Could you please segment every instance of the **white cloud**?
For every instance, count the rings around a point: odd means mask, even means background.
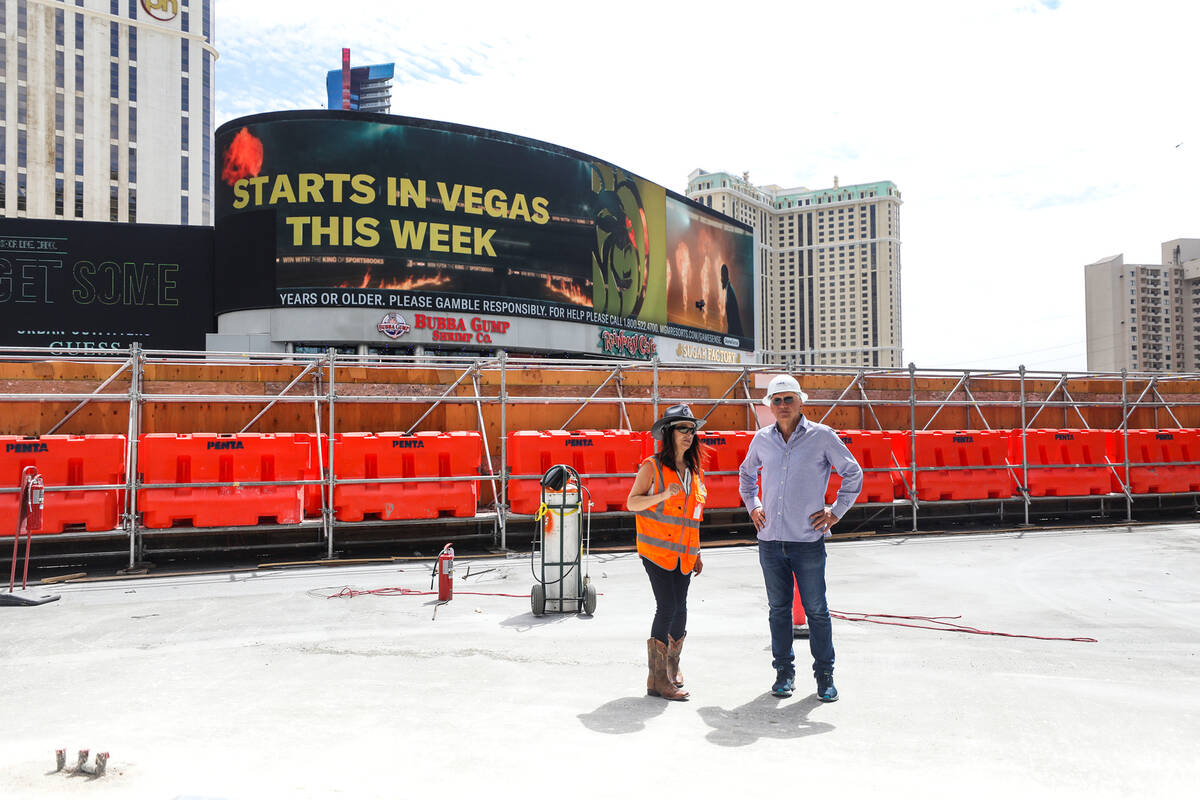
[[[620,165],[678,191],[693,167],[750,172],[752,181],[813,188],[886,179],[895,180],[905,198],[901,214],[905,359],[928,365],[1084,369],[1083,264],[1122,251],[1129,261],[1155,261],[1161,240],[1200,235],[1200,200],[1193,188],[1200,160],[1200,111],[1192,100],[1192,33],[1200,12],[1185,3],[1036,0],[896,3],[763,2],[670,4],[618,0],[588,5],[549,3],[362,4],[261,0],[218,7],[218,121],[255,112],[324,106],[326,72],[340,65],[340,47],[349,46],[355,64],[396,62],[393,112],[504,130],[575,148]]]

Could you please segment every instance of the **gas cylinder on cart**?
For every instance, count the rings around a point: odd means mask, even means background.
[[[453,596],[453,564],[454,552],[451,544],[447,544],[438,555],[436,568],[437,577],[438,601],[450,601]]]
[[[542,531],[543,577],[548,605],[553,600],[552,610],[569,611],[578,610],[580,577],[578,573],[581,542],[580,524],[581,518],[581,493],[579,485],[573,481],[569,481],[559,490],[547,487],[545,491],[545,511],[542,517]]]

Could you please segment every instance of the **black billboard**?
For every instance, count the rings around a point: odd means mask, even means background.
[[[204,350],[206,333],[213,331],[212,286],[213,229],[205,227],[3,218],[0,222],[0,345],[50,347],[66,352],[128,348],[134,342],[153,349]]]
[[[234,120],[217,130],[216,145],[222,171],[216,187],[215,303],[217,313],[252,308],[333,307],[458,311],[581,322],[656,334],[753,351],[753,242],[750,228],[610,164],[557,146],[495,131],[393,116],[328,111],[271,113]]]

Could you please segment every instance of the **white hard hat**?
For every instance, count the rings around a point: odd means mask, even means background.
[[[770,380],[763,401],[764,405],[770,406],[772,395],[779,394],[793,393],[798,395],[802,404],[808,402],[808,395],[802,390],[798,381],[791,375],[784,374],[776,376]]]

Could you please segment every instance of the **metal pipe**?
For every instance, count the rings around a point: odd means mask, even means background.
[[[1136,400],[1129,406],[1127,413],[1123,402],[1123,411],[1122,426],[1127,426],[1128,418],[1139,405],[1155,405],[1153,404],[1142,404],[1141,400],[1153,386],[1152,379],[1146,386]],[[1122,375],[1122,384],[1123,398],[1126,393],[1126,388],[1125,377]]]
[[[570,424],[589,404],[618,373],[614,369],[596,389],[588,399],[583,402],[580,406],[562,425],[560,429],[565,430],[570,430]],[[478,388],[475,393],[478,394]]]
[[[1024,497],[1024,524],[1029,526],[1030,506],[1029,495],[1027,489],[1029,484],[1028,477],[1028,462],[1026,449],[1027,441],[1026,433],[1027,429],[1026,415],[1027,411],[1027,400],[1025,382],[1025,365],[1019,365],[1020,386],[1021,434],[1022,456],[1022,493]]]
[[[624,423],[623,429],[628,430],[632,430],[632,425],[628,415],[627,407],[624,402],[623,385],[624,378],[622,369],[618,367],[618,375],[615,384],[617,396],[622,401],[619,406],[618,423]]]
[[[862,374],[861,371],[853,377],[848,385],[843,390],[841,394],[829,404],[825,412],[818,421],[822,423],[836,408],[838,404],[858,383],[858,381]],[[811,402],[810,405],[816,405]]]
[[[941,402],[937,409],[927,421],[922,430],[928,429],[932,424],[933,421],[947,404],[949,403],[953,395],[962,385],[966,377],[966,373],[963,375],[947,395],[945,400]]]
[[[1183,426],[1173,412],[1170,403],[1166,401],[1158,391],[1157,386],[1154,389],[1154,394],[1163,404],[1163,406],[1174,422],[1176,427],[1182,428]],[[1155,409],[1157,423],[1157,406]]]
[[[328,508],[323,510],[323,516],[328,517],[327,536],[327,558],[333,558],[334,542],[336,524],[333,512],[336,469],[335,462],[335,441],[336,419],[335,413],[336,391],[336,348],[330,347],[327,351],[329,372],[327,396],[328,424],[328,496],[330,500]]]
[[[483,415],[482,407],[482,403],[477,403],[476,406],[479,431],[481,436],[485,460],[488,465],[488,473],[492,473],[493,469],[491,459],[486,426]],[[479,393],[479,385],[478,366],[472,368],[472,383],[477,396]],[[494,500],[499,498],[499,493],[496,481],[493,476],[489,475]]]
[[[508,514],[506,493],[508,477],[507,454],[507,419],[506,415],[508,399],[506,388],[507,364],[506,352],[501,350],[499,354],[500,382],[500,392],[498,401],[500,405],[500,466],[501,474],[499,499],[496,508],[501,550],[507,550],[507,518]]]
[[[1121,371],[1122,391],[1122,433],[1124,456],[1124,472],[1123,489],[1126,495],[1127,521],[1132,522],[1132,499],[1130,481],[1130,464],[1128,440],[1128,417],[1130,413],[1127,409],[1127,378],[1126,371],[1123,367]]]
[[[477,402],[482,399],[478,397],[449,399],[449,395],[472,373],[473,367],[469,367],[446,390],[440,397],[433,401],[429,408],[407,429],[406,434],[411,434],[434,409],[443,402],[461,401],[472,402]],[[359,397],[346,397],[346,402],[363,402]],[[389,402],[394,402],[399,399],[410,399],[404,398],[390,397],[392,398],[380,398]],[[411,398],[418,400],[422,399],[428,401],[428,398]]]
[[[735,399],[726,402],[726,399],[734,390],[739,384],[739,378],[735,378],[720,398],[715,401],[701,419],[702,421],[706,421],[711,414],[720,405],[729,402],[736,403],[740,405],[743,401]],[[695,400],[692,402],[700,402]]]
[[[0,401],[27,402],[31,401],[52,402],[68,402],[72,401],[122,403],[128,401],[128,393],[68,393],[56,394],[34,393],[23,394],[17,393],[0,393]]]
[[[1034,415],[1029,421],[1029,426],[1032,427],[1040,413],[1048,406],[1052,404],[1056,405],[1060,404],[1052,401],[1053,396],[1063,384],[1066,379],[1066,373],[1063,373],[1059,380],[1047,395],[1045,399]]]
[[[272,408],[278,402],[280,397],[285,395],[305,377],[310,372],[317,367],[318,362],[311,363],[294,379],[273,399],[251,420],[238,433],[244,433]],[[303,399],[307,402],[307,398]]]
[[[745,430],[752,430],[756,428],[758,419],[754,410],[755,406],[750,390],[749,383],[749,370],[743,367],[740,380],[743,392],[745,396]]]
[[[140,482],[139,439],[141,431],[141,413],[144,370],[144,358],[139,343],[133,342],[130,349],[131,377],[128,399],[129,405],[129,432],[127,445],[126,476],[127,483],[126,494],[126,517],[125,524],[129,537],[129,569],[134,568],[139,550],[138,535],[137,500]]]
[[[332,496],[328,494],[326,481],[328,480],[324,464],[324,452],[320,445],[321,433],[321,426],[319,400],[321,374],[317,371],[313,384],[313,404],[316,440],[316,449],[318,460],[318,473],[320,477],[321,489],[320,493],[321,501],[321,523],[323,539],[328,540],[331,534],[328,515],[332,507]]]
[[[911,362],[908,366],[909,371],[910,405],[910,464],[912,468],[912,480],[910,494],[910,500],[912,512],[912,531],[918,531],[918,498],[916,440],[916,395],[915,391],[916,371],[915,363]]]
[[[43,435],[52,435],[80,410],[90,402],[89,400],[81,401],[52,427]],[[118,377],[123,373],[125,369],[131,366],[131,360],[126,360],[105,380],[94,390],[93,394],[100,393]]]
[[[659,413],[658,409],[659,403],[659,357],[656,355],[652,357],[653,374],[652,393],[652,411],[654,420],[659,419]]]

